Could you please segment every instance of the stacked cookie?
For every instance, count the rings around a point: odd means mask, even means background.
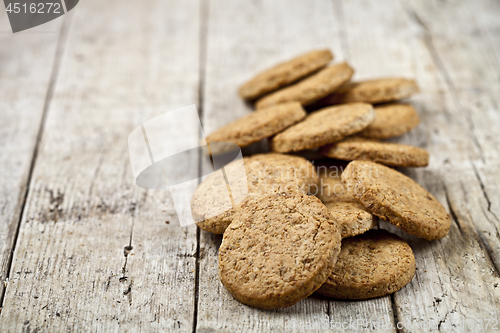
[[[227,152],[233,144],[244,147],[268,137],[272,152],[245,157],[243,161],[247,186],[231,188],[231,197],[246,195],[245,201],[226,207],[218,192],[224,182],[222,174],[214,173],[202,182],[194,194],[191,203],[193,215],[200,229],[224,235],[219,254],[219,273],[222,283],[236,299],[251,306],[268,309],[292,305],[315,292],[328,297],[343,299],[362,299],[382,296],[395,292],[411,281],[415,272],[415,260],[411,248],[399,237],[377,227],[377,218],[388,221],[410,234],[430,240],[442,238],[449,232],[450,219],[443,206],[428,192],[411,179],[390,167],[422,167],[428,165],[429,155],[423,148],[381,141],[402,135],[416,127],[419,122],[418,114],[410,104],[392,103],[410,96],[419,90],[414,80],[395,78],[349,83],[354,71],[347,63],[327,65],[334,58],[329,50],[318,50],[300,56],[259,74],[240,88],[239,93],[245,100],[255,101],[256,111],[215,131],[206,138],[213,155]],[[316,169],[311,162],[302,157],[284,154],[313,149],[328,158],[352,161],[342,173],[323,168]],[[236,163],[223,167],[227,176],[237,171]],[[316,110],[306,114],[305,107]]]

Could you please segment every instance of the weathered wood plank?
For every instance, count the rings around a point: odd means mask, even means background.
[[[31,29],[26,33],[12,34],[6,11],[0,11],[0,18],[0,89],[0,152],[0,173],[2,177],[0,181],[0,281],[5,281],[7,277],[19,221],[28,183],[32,160],[44,111],[46,99],[51,82],[51,76],[54,69],[54,61],[60,33],[62,19],[58,19],[43,26]],[[4,294],[4,283],[0,284],[0,295]]]
[[[423,31],[412,11],[402,3],[388,1],[377,5],[367,1],[350,1],[344,4],[348,39],[353,66],[366,77],[388,76],[392,75],[414,77],[420,83],[421,93],[410,100],[420,112],[422,123],[415,131],[393,141],[404,142],[424,147],[431,152],[431,164],[427,169],[404,170],[437,197],[447,207],[454,220],[449,236],[439,241],[429,242],[404,234],[386,223],[381,224],[408,240],[415,253],[417,264],[417,275],[411,283],[393,296],[397,319],[403,331],[416,332],[438,329],[444,330],[455,322],[454,330],[466,331],[461,319],[496,319],[498,315],[498,275],[487,251],[483,251],[484,239],[490,238],[492,244],[498,244],[497,234],[488,199],[484,195],[471,162],[478,163],[484,158],[484,145],[471,124],[469,114],[457,108],[457,98],[449,77],[444,72],[436,50],[429,45],[429,36]],[[432,21],[447,21],[434,16]],[[449,23],[457,19],[450,16]],[[462,38],[458,34],[453,38]],[[490,191],[495,187],[492,183]]]
[[[410,18],[421,31],[428,48],[432,51],[440,72],[446,80],[458,111],[466,118],[468,127],[482,160],[491,161],[498,161],[500,157],[497,147],[500,143],[497,133],[498,125],[500,121],[499,103],[500,83],[498,69],[500,62],[498,55],[500,40],[497,33],[500,26],[498,19],[500,9],[498,5],[487,1],[449,3],[445,2],[441,3],[415,1],[408,9]]]
[[[135,1],[82,1],[74,11],[74,18],[55,91],[51,103],[23,217],[4,304],[0,319],[0,325],[4,331],[66,330],[104,331],[173,330],[192,331],[194,313],[196,230],[194,226],[183,228],[178,226],[170,196],[166,192],[142,190],[135,185],[131,170],[127,145],[128,134],[144,120],[172,109],[198,102],[200,9],[198,0],[178,2],[170,1],[150,1],[146,4]],[[197,165],[197,155],[187,162]]]
[[[331,49],[335,55],[335,62],[346,58],[346,45],[342,37],[338,4],[321,1],[302,2],[298,1],[239,2],[218,0],[210,2],[208,27],[206,61],[206,71],[203,100],[203,119],[205,132],[209,133],[224,124],[250,112],[251,108],[238,97],[237,92],[239,85],[266,67],[311,49],[326,47]],[[313,296],[289,308],[272,311],[263,311],[246,306],[233,299],[219,281],[217,258],[221,237],[202,231],[200,241],[201,255],[200,259],[199,294],[197,330],[202,331],[220,330],[229,332],[240,331],[267,331],[271,330],[294,331],[334,329],[338,325],[360,318],[370,321],[383,321],[392,323],[393,317],[390,298],[361,302],[333,302],[317,296]],[[357,331],[355,326],[349,331]]]

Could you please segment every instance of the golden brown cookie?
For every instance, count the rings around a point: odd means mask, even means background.
[[[341,176],[342,182],[347,186],[348,192],[364,205],[371,213],[413,235],[430,240],[435,240],[445,237],[448,233],[451,222],[450,218],[445,209],[435,197],[410,178],[403,174],[391,168],[369,161],[357,161],[350,162]]]
[[[321,101],[322,105],[338,104],[354,102],[364,102],[374,104],[395,101],[409,97],[419,91],[417,83],[413,80],[401,78],[386,78],[382,79],[378,79],[349,83],[343,86],[332,94]]]
[[[234,143],[240,147],[244,147],[280,132],[284,129],[304,118],[306,114],[300,103],[295,102],[291,102],[260,110],[238,119],[220,128],[206,137],[207,143],[216,142],[222,143],[215,145],[210,145],[212,154],[217,155],[229,151],[234,147],[230,144],[226,146],[223,142]]]
[[[417,126],[420,121],[418,114],[412,106],[408,104],[395,103],[379,106],[374,108],[376,115],[375,121],[365,129],[359,133],[359,135],[367,138],[378,139],[386,139],[402,135],[408,132]]]
[[[355,160],[368,160],[391,166],[400,167],[422,167],[428,165],[429,155],[427,151],[421,148],[402,144],[395,143],[381,142],[374,140],[355,136],[351,136],[339,141],[321,148],[319,152],[324,155],[333,158],[350,161]]]
[[[415,272],[415,259],[411,248],[406,242],[397,236],[384,230],[372,230],[362,235],[342,240],[341,251],[331,274],[327,280],[317,292],[323,296],[341,299],[368,299],[391,294],[401,289],[413,279]]]
[[[280,152],[285,152],[298,151],[317,147],[340,140],[346,136],[359,132],[374,121],[375,114],[371,105],[364,103],[353,103],[344,105],[325,108],[312,113],[301,122],[276,135],[271,141],[271,147],[273,151]]]
[[[324,204],[330,211],[334,220],[340,225],[341,231],[341,237],[344,238],[351,237],[362,234],[375,227],[378,225],[376,218],[369,212],[366,209],[363,205],[358,202],[354,202],[332,202]]]
[[[276,193],[257,200],[250,200],[243,205],[226,231],[219,252],[219,276],[224,286],[238,301],[254,307],[268,309],[291,306],[310,295],[324,283],[332,270],[340,249],[340,229],[333,220],[327,208],[315,197],[296,192],[294,193]]]
[[[250,198],[259,198],[269,194],[289,190],[298,190],[304,193],[308,193],[311,186],[317,186],[318,178],[313,164],[305,159],[300,157],[273,153],[254,155],[243,159],[248,187],[234,185],[230,187],[232,198],[238,198],[246,195]],[[233,207],[231,199],[228,195],[223,174],[220,169],[206,178],[198,187],[191,200],[191,208],[194,220],[201,229],[218,234],[223,234],[243,202],[238,203]],[[233,162],[224,167],[225,172],[228,179],[234,179],[240,177],[240,164]]]
[[[300,102],[303,105],[307,105],[312,103],[317,100],[330,94],[336,90],[342,85],[349,81],[355,71],[346,63],[341,63],[326,68],[302,80],[295,84],[272,93],[260,99],[256,103],[256,107],[261,108],[292,101]]]
[[[239,92],[241,97],[248,100],[252,100],[286,85],[290,84],[307,75],[314,72],[328,64],[333,59],[333,55],[330,50],[316,50],[299,56],[291,60],[278,65],[261,73],[240,87]]]

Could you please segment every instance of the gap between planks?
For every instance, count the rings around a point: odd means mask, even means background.
[[[58,76],[61,65],[61,60],[67,43],[69,31],[72,21],[73,13],[61,17],[63,21],[60,28],[58,40],[54,57],[54,61],[47,91],[43,107],[42,115],[36,138],[36,141],[31,160],[24,194],[22,204],[19,211],[19,215],[14,236],[12,249],[9,254],[8,264],[6,272],[6,282],[10,278],[14,254],[18,239],[21,223],[24,216],[27,198],[30,188],[32,176],[38,153],[39,146],[43,133],[49,108],[53,97],[54,89]],[[2,291],[0,298],[0,312],[3,307],[6,291],[6,287],[4,285]]]
[[[199,56],[199,79],[198,100],[198,104],[197,108],[200,121],[203,130],[203,102],[204,86],[206,71],[206,59],[208,18],[208,1],[201,1],[200,8]],[[200,266],[200,244],[201,232],[200,228],[196,227],[196,247],[195,270],[195,278],[194,303],[193,320],[192,333],[196,332],[198,319],[199,282]],[[203,152],[199,149],[198,156],[198,171],[199,183],[201,183],[201,178],[203,174],[202,156]],[[204,139],[204,132],[199,132],[199,140]]]

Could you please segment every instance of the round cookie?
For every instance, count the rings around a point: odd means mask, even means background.
[[[403,144],[382,142],[355,136],[351,136],[333,144],[322,147],[319,152],[324,155],[333,158],[350,161],[355,160],[368,160],[391,166],[400,167],[420,167],[427,166],[429,161],[429,155],[427,151],[421,148]]]
[[[282,103],[293,101],[299,102],[303,105],[307,105],[312,103],[323,97],[327,96],[336,90],[342,85],[349,81],[355,71],[346,63],[341,63],[326,68],[302,80],[295,84],[272,93],[258,100],[256,103],[256,108],[263,108]]]
[[[334,220],[340,225],[341,231],[341,237],[344,238],[351,237],[362,234],[375,227],[378,225],[375,217],[369,212],[366,209],[363,205],[358,202],[332,202],[324,204],[330,211]]]
[[[370,161],[358,161],[350,162],[341,176],[342,182],[347,186],[348,192],[364,205],[374,215],[395,225],[406,232],[421,238],[432,240],[440,239],[446,236],[450,228],[451,220],[445,209],[435,197],[410,178],[393,169]]]
[[[307,75],[314,72],[328,64],[333,58],[332,52],[325,50],[315,50],[299,56],[289,61],[280,64],[261,73],[240,87],[239,92],[241,97],[248,100],[252,100],[286,85],[290,84]]]
[[[312,113],[301,122],[288,128],[271,139],[271,150],[278,152],[285,152],[298,151],[317,147],[340,140],[346,136],[359,132],[373,122],[375,118],[375,114],[371,105],[364,103],[353,103],[349,104],[325,108]]]
[[[327,208],[315,197],[296,192],[273,194],[260,199],[246,202],[225,232],[219,252],[219,274],[221,281],[234,298],[243,303],[257,308],[270,309],[291,306],[313,293],[324,283],[334,267],[340,248],[341,241],[339,228],[332,218]]]
[[[206,137],[206,142],[220,142],[223,144],[210,145],[212,154],[218,155],[231,150],[232,145],[224,145],[222,142],[234,143],[240,147],[244,147],[280,132],[284,129],[304,118],[307,114],[299,103],[295,102],[291,102],[260,110],[238,119],[220,128]]]
[[[397,236],[384,230],[372,230],[362,235],[342,240],[341,251],[331,274],[326,281],[316,292],[324,296],[342,299],[368,299],[387,295],[398,291],[413,279],[415,272],[415,259],[411,248],[406,242]]]
[[[393,104],[383,105],[374,108],[376,115],[375,121],[359,133],[360,136],[373,139],[386,139],[402,135],[408,132],[417,126],[420,121],[418,114],[412,106],[408,104],[395,103]]]
[[[401,78],[386,78],[380,79],[348,83],[320,102],[325,105],[334,104],[338,104],[356,102],[364,102],[373,104],[389,102],[409,97],[420,90],[414,80],[412,80]]]
[[[255,199],[273,193],[294,189],[308,194],[310,186],[317,186],[318,177],[312,163],[301,157],[272,153],[255,155],[243,158],[247,182],[247,189],[233,185],[230,189],[233,197],[247,196]],[[235,213],[239,210],[243,202],[237,203],[234,208],[227,194],[227,187],[222,172],[218,170],[207,177],[197,188],[191,200],[191,209],[195,222],[201,229],[218,234],[222,234],[231,222]],[[229,180],[240,176],[240,166],[236,161],[224,166],[224,170]]]

